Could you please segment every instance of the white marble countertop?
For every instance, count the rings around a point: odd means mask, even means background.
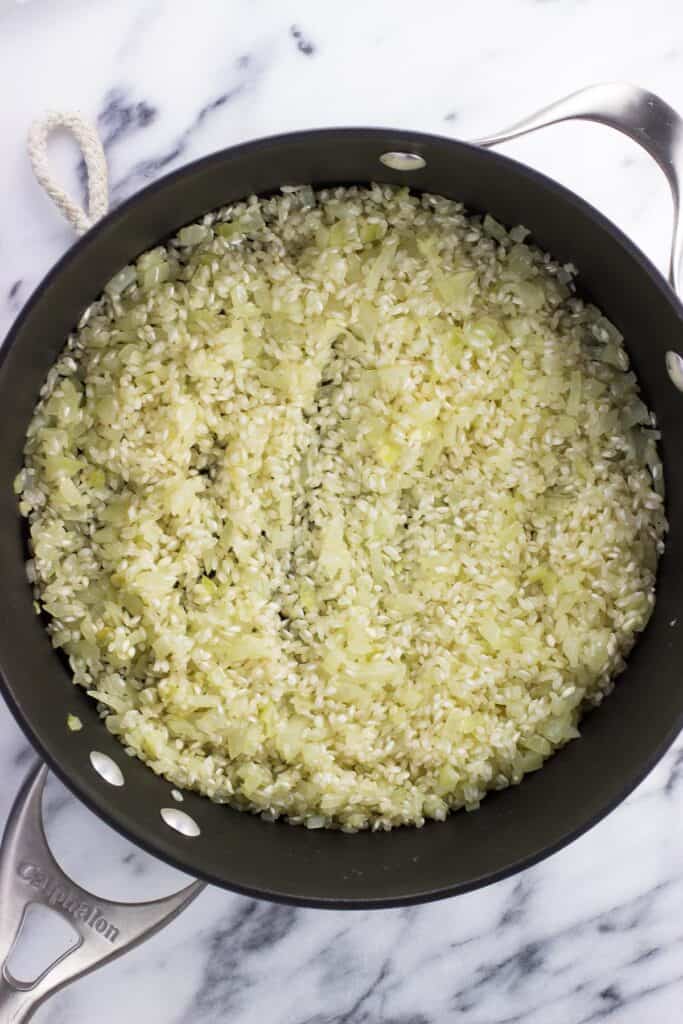
[[[70,232],[35,185],[24,150],[30,120],[49,108],[80,109],[98,122],[108,150],[113,198],[116,202],[159,175],[205,153],[249,138],[309,126],[380,123],[466,137],[483,134],[591,81],[623,78],[643,83],[683,111],[683,6],[673,0],[537,0],[409,3],[405,0],[326,4],[316,0],[32,0],[21,6],[0,0],[0,81],[2,88],[0,187],[0,338],[41,277],[73,240]],[[678,1023],[683,1017],[683,744],[679,743],[626,803],[572,846],[529,871],[477,893],[424,907],[382,912],[325,912],[282,907],[208,889],[174,925],[125,958],[67,989],[38,1011],[39,1024],[138,1024],[334,1024],[511,1024]],[[595,126],[570,124],[507,146],[506,150],[566,183],[611,217],[663,268],[670,229],[670,201],[658,170],[631,143]],[[79,881],[105,896],[139,899],[171,890],[179,876],[116,837],[54,782],[49,788],[49,834],[57,854]],[[4,707],[0,709],[0,821],[4,818],[29,759],[28,746]],[[76,156],[65,142],[54,143],[55,164],[77,193]]]

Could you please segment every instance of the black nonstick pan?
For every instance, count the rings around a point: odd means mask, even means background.
[[[475,144],[406,131],[352,128],[300,132],[256,141],[214,154],[158,181],[129,200],[87,232],[40,285],[3,344],[0,371],[2,442],[0,449],[0,668],[5,699],[42,759],[98,815],[144,849],[201,880],[253,896],[319,907],[386,907],[456,895],[511,874],[558,850],[609,812],[641,781],[683,726],[683,461],[677,455],[683,420],[683,308],[671,287],[640,251],[601,214],[556,182],[489,149],[492,144],[558,121],[575,118],[598,121],[622,131],[644,147],[666,172],[674,197],[676,215],[670,281],[679,291],[683,233],[678,217],[679,186],[683,178],[683,121],[664,101],[631,85],[594,86],[559,102],[502,134]],[[187,792],[182,805],[172,801],[170,784],[124,752],[99,719],[94,703],[74,685],[34,612],[24,567],[27,550],[11,484],[21,464],[25,430],[45,376],[81,314],[117,271],[140,253],[212,209],[254,193],[269,194],[284,184],[328,184],[391,182],[461,200],[471,211],[487,211],[505,225],[525,224],[537,245],[579,268],[579,287],[622,331],[648,407],[655,410],[660,431],[670,531],[660,565],[656,609],[610,699],[584,719],[581,736],[520,785],[488,796],[477,813],[455,813],[445,822],[381,833],[346,834],[266,822]],[[5,968],[0,985],[0,1006],[12,1021],[24,1019],[47,994],[160,926],[198,892],[197,885],[170,899],[133,907],[109,903],[82,891],[59,870],[45,846],[39,815],[43,769],[32,774],[16,803],[5,838],[0,886],[0,948],[8,949],[28,901],[44,902],[69,918],[83,942],[28,991],[15,984]],[[67,713],[77,714],[85,726],[75,734],[65,727]]]

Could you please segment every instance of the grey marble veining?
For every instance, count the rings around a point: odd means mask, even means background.
[[[683,7],[672,0],[615,3],[605,0],[521,0],[463,5],[443,0],[420,6],[400,0],[327,5],[313,0],[121,0],[33,0],[22,6],[0,1],[0,71],[3,147],[0,168],[0,336],[4,333],[41,277],[73,240],[32,179],[23,147],[30,119],[51,107],[81,109],[97,123],[107,149],[115,204],[164,173],[208,152],[253,137],[306,127],[340,124],[385,124],[466,137],[484,134],[587,82],[624,77],[646,85],[683,110]],[[130,955],[62,992],[38,1012],[38,1024],[216,1024],[227,1021],[243,1024],[470,1024],[679,1024],[683,1015],[683,745],[680,741],[626,803],[572,846],[521,875],[465,897],[421,907],[380,912],[322,912],[266,904],[210,889],[169,928]],[[656,170],[632,144],[595,126],[569,125],[505,147],[586,197],[620,225],[663,268],[671,216],[666,189]],[[130,846],[51,781],[47,802],[49,837],[59,858],[80,882],[107,897],[143,899],[179,886],[180,875]],[[32,755],[7,711],[0,709],[1,821]],[[69,145],[56,139],[51,151],[62,178],[75,195],[84,195],[83,167]]]

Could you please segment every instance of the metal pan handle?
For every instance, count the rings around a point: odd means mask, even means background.
[[[628,136],[641,146],[658,164],[667,178],[672,194],[674,209],[674,220],[669,271],[670,283],[679,296],[683,297],[683,221],[681,217],[681,193],[683,186],[683,118],[662,99],[646,90],[631,84],[615,82],[599,84],[585,88],[555,102],[504,130],[474,142],[483,147],[490,147],[562,121],[577,119],[597,122],[608,126]]]
[[[148,938],[171,922],[204,888],[203,883],[195,882],[173,895],[152,901],[134,904],[115,902],[97,897],[75,883],[56,862],[46,840],[42,817],[42,797],[48,769],[37,763],[28,774],[10,812],[0,852],[0,1020],[5,1024],[24,1024],[46,998],[76,978],[117,957]],[[12,976],[7,961],[20,930],[27,907],[33,903],[42,904],[61,915],[77,933],[78,941],[31,983],[21,982]]]

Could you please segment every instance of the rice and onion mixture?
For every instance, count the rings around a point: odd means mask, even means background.
[[[618,331],[598,310],[574,296],[573,271],[523,241],[528,232],[466,215],[460,203],[378,185],[313,192],[308,186],[230,206],[188,227],[117,274],[86,314],[47,380],[28,432],[25,465],[16,482],[21,511],[29,520],[33,556],[28,568],[54,644],[67,653],[75,681],[94,697],[111,733],[170,782],[271,818],[350,831],[443,819],[452,808],[476,808],[487,791],[515,783],[578,733],[580,714],[603,698],[653,607],[656,566],[666,525],[655,419],[642,402]]]

